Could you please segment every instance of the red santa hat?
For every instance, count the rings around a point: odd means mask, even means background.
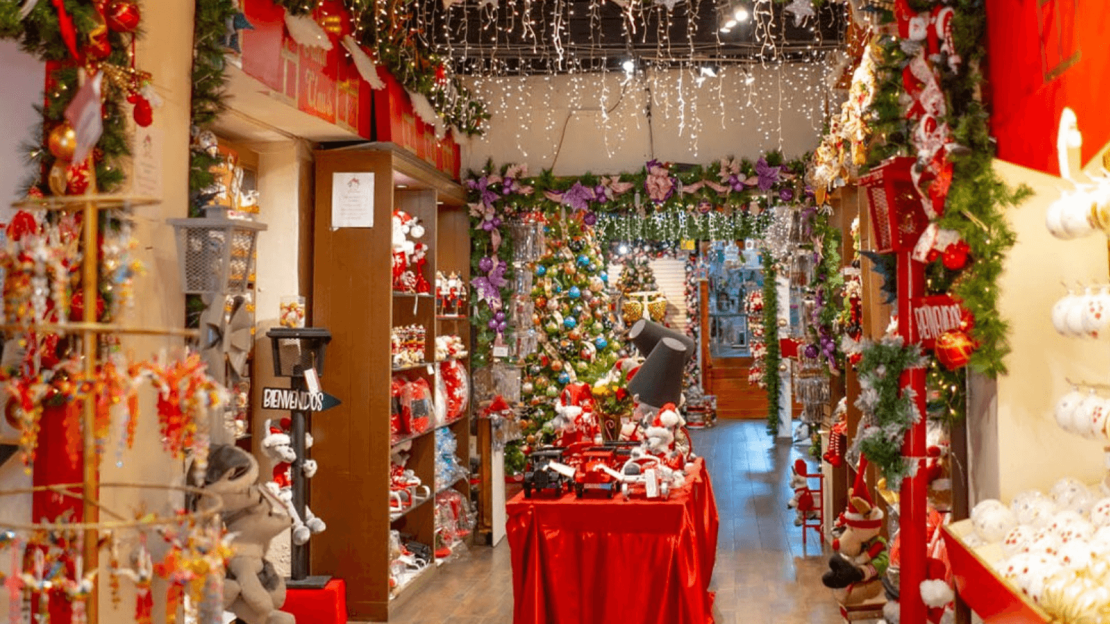
[[[486,415],[511,411],[510,407],[506,401],[501,395],[496,395],[488,407],[484,411]]]
[[[865,476],[868,463],[865,457],[861,455],[854,483],[849,493],[850,497],[848,508],[842,516],[845,524],[850,527],[861,529],[875,529],[881,527],[884,514],[874,503],[867,485]]]

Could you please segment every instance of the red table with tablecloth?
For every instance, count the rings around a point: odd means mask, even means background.
[[[715,561],[719,517],[704,459],[698,458],[685,486],[665,500],[588,498],[579,500],[571,493],[557,499],[540,495],[528,500],[519,494],[507,503],[507,537],[513,554],[514,624],[712,624],[712,594],[708,588]]]

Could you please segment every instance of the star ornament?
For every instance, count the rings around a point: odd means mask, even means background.
[[[815,17],[815,11],[812,4],[812,0],[792,0],[792,2],[784,8],[784,11],[792,13],[794,17],[794,23],[795,27],[800,27],[806,17]]]

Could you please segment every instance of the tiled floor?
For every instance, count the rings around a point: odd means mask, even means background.
[[[719,508],[720,522],[718,556],[711,588],[716,591],[715,616],[717,624],[831,624],[841,622],[829,592],[819,583],[827,560],[810,541],[808,557],[803,551],[800,529],[793,525],[794,512],[787,510],[789,465],[798,454],[786,441],[774,443],[767,437],[762,421],[722,421],[717,428],[692,432],[696,451],[706,458]],[[403,624],[508,624],[512,622],[511,568],[508,545],[504,542],[494,548],[474,546],[464,559],[451,563],[451,573],[437,574],[424,592],[428,597],[412,596],[391,621]]]

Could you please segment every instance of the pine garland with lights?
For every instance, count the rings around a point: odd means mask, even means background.
[[[34,129],[32,138],[23,146],[30,166],[34,170],[25,183],[26,189],[36,188],[45,194],[50,194],[47,176],[56,160],[45,144],[51,130],[63,123],[65,111],[79,87],[76,60],[72,59],[63,37],[57,10],[52,2],[39,1],[25,18],[21,20],[19,3],[0,2],[0,38],[18,41],[23,51],[43,61],[56,63],[48,76],[44,106],[35,106],[43,118],[43,126]],[[103,84],[103,131],[93,153],[97,191],[107,194],[119,190],[125,180],[122,162],[131,152],[127,130],[127,94],[106,79]],[[77,42],[86,42],[94,30],[102,25],[96,7],[90,2],[66,0],[63,7],[74,24]],[[108,28],[107,35],[111,51],[105,59],[105,63],[121,67],[130,67],[131,60],[128,52],[132,35],[126,35]]]
[[[762,321],[766,352],[764,359],[763,376],[768,405],[767,422],[767,433],[772,436],[777,435],[781,422],[780,414],[781,408],[781,385],[780,368],[782,361],[779,341],[777,272],[773,256],[766,250],[761,251],[763,274],[763,314]]]
[[[905,434],[912,425],[925,416],[917,410],[912,389],[900,389],[900,379],[902,372],[910,368],[924,366],[926,361],[918,345],[906,345],[900,336],[888,336],[877,342],[865,341],[861,346],[862,356],[857,367],[861,391],[856,403],[863,416],[853,445],[877,468],[889,484],[897,484],[912,473],[913,463],[902,456],[902,450]]]
[[[502,165],[499,169],[490,162],[479,172],[469,171],[466,177],[472,236],[472,281],[488,272],[478,271],[478,262],[487,255],[497,261],[510,258],[506,225],[520,214],[533,213],[552,218],[558,214],[581,215],[584,222],[600,240],[676,241],[681,240],[733,240],[763,237],[773,220],[772,206],[809,201],[804,179],[805,158],[786,161],[779,152],[769,152],[756,162],[726,158],[714,164],[673,172],[668,165],[655,163],[655,189],[663,176],[673,191],[660,201],[652,201],[647,191],[652,173],[647,166],[636,172],[601,176],[588,173],[577,177],[556,178],[549,169],[530,177],[525,166]],[[472,324],[479,329],[472,355],[476,366],[488,361],[495,333],[485,330],[495,312],[484,300],[481,292],[474,290]],[[616,220],[640,224],[653,224],[649,237],[631,236],[612,225]],[[509,301],[512,266],[508,265],[504,273],[505,283],[494,287],[500,293],[499,302]],[[495,230],[502,246],[493,254],[492,238]]]
[[[194,52],[192,69],[191,122],[194,144],[190,150],[189,192],[192,197],[213,184],[214,176],[210,169],[220,163],[220,156],[211,154],[194,140],[204,131],[209,130],[218,117],[226,110],[227,104],[226,84],[227,84],[224,38],[227,31],[227,24],[239,11],[237,3],[232,0],[196,0],[194,24]]]
[[[1010,353],[1008,322],[999,314],[997,281],[1002,272],[1005,258],[1017,238],[1004,217],[1006,208],[1017,206],[1032,193],[1025,185],[1012,190],[993,170],[993,148],[989,134],[989,115],[980,95],[984,78],[980,70],[985,54],[985,17],[980,0],[954,0],[953,31],[954,52],[962,59],[956,71],[946,62],[934,62],[948,115],[943,120],[951,130],[952,142],[959,147],[947,153],[954,169],[942,216],[935,220],[939,228],[956,231],[969,250],[966,265],[950,269],[935,261],[927,267],[927,294],[952,294],[974,318],[969,334],[977,345],[968,364],[971,370],[993,377],[1006,373],[1005,357]],[[882,34],[871,43],[875,58],[875,92],[866,121],[871,134],[867,144],[867,166],[872,167],[895,155],[917,155],[905,107],[907,95],[902,73],[913,58],[913,45],[891,34]],[[886,10],[881,18],[892,23],[893,14]],[[911,3],[913,10],[928,10],[927,6]]]

